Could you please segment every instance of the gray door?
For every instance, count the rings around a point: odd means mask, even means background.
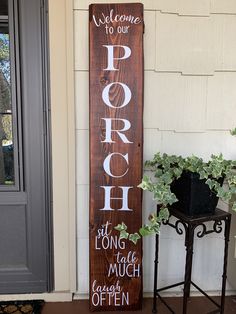
[[[28,293],[49,291],[52,287],[50,243],[50,209],[49,176],[48,111],[47,93],[46,40],[46,15],[45,0],[0,0],[0,7],[0,293]]]

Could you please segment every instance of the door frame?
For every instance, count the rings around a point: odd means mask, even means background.
[[[76,191],[76,155],[75,150],[76,146],[75,131],[74,67],[74,29],[73,0],[48,0],[49,4],[49,34],[50,56],[50,72],[51,116],[52,160],[53,186],[53,217],[54,239],[54,262],[55,284],[55,291],[65,291],[76,292]],[[62,142],[64,148],[62,151]]]
[[[74,89],[74,67],[73,4],[73,0],[48,0],[48,8],[45,9],[49,15],[48,30],[49,35],[48,37],[50,53],[49,57],[50,87],[51,144],[52,177],[53,231],[53,248],[54,292],[39,294],[22,294],[0,295],[0,300],[44,299],[46,301],[68,301],[72,300],[72,296],[76,289],[76,224],[75,220],[76,214],[76,199],[75,170],[75,112]],[[63,142],[63,150],[60,148]]]

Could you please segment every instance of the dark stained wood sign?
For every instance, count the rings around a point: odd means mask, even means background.
[[[142,191],[136,186],[141,182],[142,174],[143,124],[143,4],[90,4],[89,15],[90,47],[90,309],[94,311],[115,310],[133,310],[141,308],[142,292],[142,244],[140,239],[136,245],[128,240],[119,239],[119,233],[113,228],[119,223],[124,222],[128,227],[129,232],[133,233],[139,229],[142,223]]]

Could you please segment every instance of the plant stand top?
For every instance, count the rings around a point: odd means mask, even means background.
[[[214,221],[222,220],[226,219],[226,218],[231,216],[231,214],[227,212],[217,208],[215,211],[215,213],[210,215],[208,214],[203,215],[199,216],[188,216],[181,212],[181,211],[174,209],[169,209],[170,213],[170,216],[174,216],[179,219],[180,219],[184,222],[188,223],[197,224],[216,220]]]
[[[168,225],[176,230],[176,231],[179,235],[183,234],[183,226],[185,230],[185,233],[189,227],[190,228],[194,231],[196,227],[199,227],[199,231],[196,234],[198,238],[201,238],[208,234],[213,233],[218,233],[218,234],[222,232],[222,222],[230,220],[231,216],[231,214],[220,209],[216,209],[214,214],[208,214],[200,216],[192,217],[193,216],[188,216],[178,210],[174,209],[170,209],[170,217],[173,216],[178,219],[174,222],[176,223],[171,223],[170,220],[167,221],[162,224],[167,225]],[[204,223],[213,222],[213,226],[212,229],[209,229],[209,226]]]

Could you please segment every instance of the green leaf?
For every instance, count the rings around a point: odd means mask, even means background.
[[[129,236],[129,240],[133,242],[135,245],[140,238],[141,238],[139,234],[137,233],[133,233],[135,234],[130,234]]]
[[[211,189],[213,189],[215,182],[213,180],[209,179],[208,180],[207,178],[206,183],[209,187]]]
[[[129,233],[124,230],[123,229],[120,233],[120,237],[118,238],[123,239],[128,239],[129,235]]]
[[[152,189],[152,183],[149,177],[148,176],[144,176],[141,183],[138,185],[138,187],[144,190],[148,190]]]
[[[157,178],[161,176],[162,176],[163,172],[162,170],[158,168],[155,172],[155,177]]]
[[[208,179],[208,175],[206,171],[202,170],[203,171],[199,171],[200,179]]]
[[[173,180],[172,177],[171,173],[167,172],[162,175],[162,180],[163,180],[165,184],[169,184],[172,183]]]
[[[156,223],[150,226],[150,230],[152,233],[159,234],[160,232],[160,225],[162,224],[158,223]]]
[[[218,190],[217,195],[218,197],[225,201],[229,201],[231,198],[231,193],[228,191],[224,191],[222,188]]]
[[[139,230],[140,235],[144,237],[145,236],[149,236],[160,232],[160,224],[158,223],[155,224],[145,225],[141,228]]]
[[[117,226],[114,227],[114,229],[121,232],[122,231],[127,230],[127,227],[123,221],[122,223],[117,225]]]
[[[140,235],[144,237],[144,236],[148,236],[154,233],[153,230],[152,231],[148,225],[145,225],[139,229],[139,231]]]
[[[236,212],[236,202],[234,202],[232,206],[232,210]]]
[[[169,212],[168,208],[165,207],[161,208],[161,209],[159,213],[159,217],[163,222],[163,220],[166,221],[169,219]]]
[[[174,174],[177,180],[181,175],[182,173],[182,169],[180,168],[175,168],[174,170]]]
[[[235,136],[236,134],[236,128],[235,128],[230,131],[231,135]]]

